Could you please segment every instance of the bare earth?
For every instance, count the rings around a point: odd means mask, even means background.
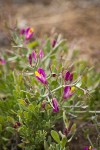
[[[35,28],[36,32],[38,32],[40,35],[45,33],[49,33],[52,29],[52,28],[56,28],[57,33],[62,33],[67,39],[70,45],[75,44],[75,46],[79,48],[81,54],[80,59],[85,59],[87,60],[98,69],[99,65],[100,45],[100,1],[98,0],[53,0],[49,1],[43,0],[29,0],[27,4],[27,0],[13,0],[13,4],[11,0],[4,0],[6,1],[1,0],[0,5],[0,28],[1,33],[0,38],[0,43],[1,47],[9,43],[7,43],[6,35],[4,27],[4,22],[7,21],[12,26],[15,22],[17,19],[19,28],[26,26],[31,26]],[[29,3],[29,1],[33,1],[33,3]],[[5,3],[7,2],[9,1],[9,3]]]

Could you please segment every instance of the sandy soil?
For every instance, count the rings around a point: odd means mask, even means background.
[[[80,50],[81,55],[81,59],[86,59],[90,61],[88,62],[92,64],[98,68],[97,64],[99,65],[100,44],[100,1],[98,0],[61,0],[53,0],[49,1],[43,0],[29,0],[28,3],[27,4],[27,0],[12,0],[14,1],[9,0],[1,1],[0,6],[0,29],[1,33],[0,40],[0,45],[3,46],[7,44],[8,44],[6,37],[6,34],[4,29],[3,31],[4,23],[5,21],[10,22],[8,23],[12,26],[15,22],[17,19],[19,28],[26,26],[33,26],[35,29],[40,35],[46,33],[51,32],[52,28],[56,28],[57,33],[62,33],[67,39],[70,46],[73,42],[77,48]],[[29,3],[29,2],[33,2],[34,3]]]

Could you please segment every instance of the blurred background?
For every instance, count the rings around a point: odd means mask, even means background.
[[[83,59],[88,60],[89,64],[91,64],[98,69],[100,55],[100,0],[0,0],[0,51],[4,50],[4,49],[10,45],[8,38],[8,32],[6,28],[5,27],[5,23],[7,23],[11,28],[15,25],[17,20],[18,26],[18,28],[24,28],[22,27],[32,26],[35,30],[36,34],[37,32],[39,36],[46,34],[44,33],[49,33],[53,30],[54,30],[58,33],[62,33],[63,36],[66,37],[69,44],[69,48],[74,46],[80,50],[80,59]]]

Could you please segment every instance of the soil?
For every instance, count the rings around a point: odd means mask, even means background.
[[[74,42],[75,47],[79,49],[81,54],[80,57],[81,61],[83,59],[87,60],[98,69],[99,68],[100,42],[100,0],[61,0],[63,1],[57,0],[50,0],[52,1],[46,0],[4,0],[6,1],[1,0],[0,3],[0,29],[1,33],[0,38],[0,45],[1,47],[8,44],[8,43],[4,27],[4,23],[7,22],[11,26],[13,26],[17,19],[18,25],[18,27],[21,28],[25,26],[31,26],[35,28],[35,31],[39,33],[39,35],[44,35],[44,33],[48,33],[53,29],[55,28],[58,33],[62,33],[67,39],[70,47]]]

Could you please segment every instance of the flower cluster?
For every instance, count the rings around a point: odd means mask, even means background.
[[[73,74],[68,71],[67,70],[63,78],[64,80],[65,85],[63,91],[63,97],[64,101],[69,98],[74,94],[75,88],[76,87],[72,87],[66,83],[71,83],[73,79]],[[38,63],[39,58],[41,60],[44,56],[43,50],[41,49],[40,48],[39,52],[36,52],[34,49],[31,53],[31,55],[30,53],[28,57],[29,63],[32,67],[32,62],[35,61],[33,62]],[[47,87],[48,87],[48,83],[47,78],[45,71],[41,68],[38,68],[36,72],[35,70],[35,76],[37,79],[39,81]],[[25,39],[28,40],[33,36],[34,32],[33,33],[33,28],[25,28],[27,29],[22,29],[20,33],[22,34],[20,35],[24,35]],[[58,102],[56,98],[52,98],[51,103],[52,109],[53,107],[53,112],[59,112],[59,106]],[[51,44],[53,48],[54,48],[57,42],[57,41],[58,40],[54,39]],[[43,103],[42,108],[45,108],[46,105],[44,104]]]
[[[36,77],[41,83],[45,85],[49,83],[48,82],[46,78],[46,74],[44,70],[41,68],[39,68],[36,72],[35,70],[35,75]],[[75,88],[76,87],[66,86],[65,85],[63,96],[64,99],[68,99],[69,98],[74,94]],[[53,112],[59,112],[58,102],[56,98],[53,98],[52,101]],[[72,81],[73,79],[73,74],[71,74],[68,70],[65,75],[65,76],[64,80],[67,81]],[[35,55],[34,56],[35,58]]]
[[[29,28],[29,27],[25,29],[21,29],[20,34],[25,36],[26,41],[27,40],[31,39],[34,33],[34,29],[33,28]]]

